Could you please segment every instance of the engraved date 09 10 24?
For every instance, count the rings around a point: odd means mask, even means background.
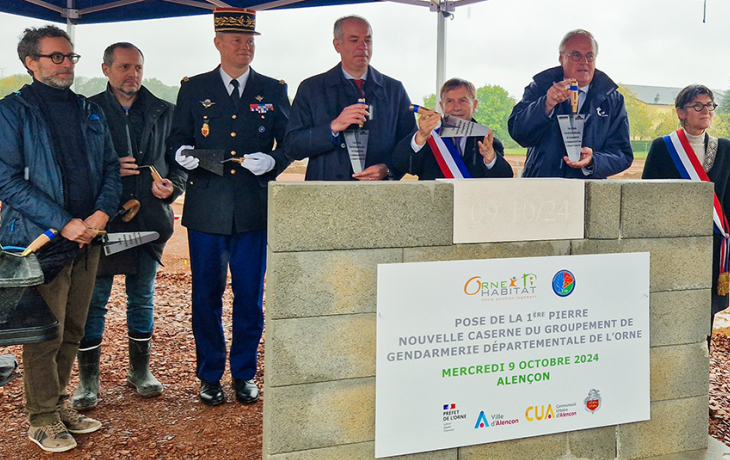
[[[476,224],[488,224],[498,218],[501,220],[508,220],[515,223],[530,222],[551,222],[562,219],[567,220],[570,215],[568,208],[568,200],[560,201],[544,200],[539,202],[514,200],[510,202],[490,201],[484,202],[473,202],[471,209],[471,221]]]

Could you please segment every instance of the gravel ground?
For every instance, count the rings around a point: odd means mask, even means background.
[[[195,377],[195,355],[189,307],[190,299],[190,275],[162,273],[158,274],[155,335],[151,363],[154,374],[165,386],[164,394],[156,398],[141,398],[126,384],[127,348],[124,295],[119,282],[115,283],[110,301],[106,332],[102,350],[100,402],[98,406],[84,414],[102,421],[104,425],[99,432],[75,436],[79,445],[75,450],[55,455],[60,459],[223,459],[261,459],[263,402],[245,406],[235,401],[230,376],[227,372],[222,381],[228,402],[220,407],[207,407],[198,401],[199,382]],[[48,456],[26,438],[28,426],[23,409],[23,379],[18,378],[0,389],[0,408],[4,421],[0,428],[0,459],[38,459]],[[230,331],[230,290],[228,290],[224,310],[224,327]],[[258,351],[261,357],[257,382],[263,389],[263,340]],[[20,362],[21,347],[0,348],[0,353],[14,353]],[[75,370],[69,387],[76,388],[77,379]]]

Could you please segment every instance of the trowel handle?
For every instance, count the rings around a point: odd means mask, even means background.
[[[409,111],[423,115],[429,115],[434,113],[434,110],[429,109],[418,105],[413,104],[409,106]]]
[[[162,177],[154,166],[151,165],[150,168],[151,175],[153,179],[153,181],[157,182],[159,185],[164,186],[164,184],[162,180]]]
[[[42,234],[38,237],[22,252],[21,256],[27,256],[35,252],[58,235],[58,231],[54,229],[49,229]]]

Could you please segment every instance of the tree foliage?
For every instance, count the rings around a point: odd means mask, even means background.
[[[505,89],[497,85],[487,85],[477,89],[477,99],[479,102],[474,117],[479,123],[488,126],[493,130],[495,137],[499,138],[507,148],[513,148],[518,147],[517,143],[509,136],[507,122],[513,108],[516,102],[508,93]],[[440,111],[435,94],[431,94],[424,97],[424,107],[435,109]]]
[[[649,140],[652,136],[654,132],[653,127],[653,119],[650,108],[644,103],[638,100],[635,93],[622,85],[619,85],[618,91],[624,96],[625,104],[629,120],[631,138],[634,140]]]
[[[4,78],[0,80],[0,97],[3,97],[11,93],[20,89],[23,85],[28,84],[32,82],[32,77],[27,74],[15,74]]]
[[[75,93],[90,97],[106,90],[108,80],[104,77],[87,78],[79,75],[75,80]],[[143,80],[143,85],[159,98],[168,101],[172,103],[176,102],[179,86],[167,86],[159,80],[155,78],[147,78]],[[23,85],[32,83],[32,76],[25,74],[16,74],[0,79],[0,98],[20,89]]]
[[[106,90],[107,78],[103,77],[95,77],[91,79],[81,76],[75,78],[75,93],[90,97],[96,95]]]
[[[179,86],[168,86],[163,83],[155,78],[147,78],[143,80],[143,85],[155,95],[159,98],[172,103],[176,103]]]
[[[675,131],[680,127],[679,122],[675,112],[673,110],[672,112],[662,113],[658,120],[658,124],[654,130],[653,138],[662,137],[671,133]]]
[[[712,125],[712,127],[708,130],[711,135],[716,137],[730,139],[730,111],[725,113],[718,113],[714,118]]]
[[[719,105],[717,109],[718,113],[730,113],[730,90],[726,90],[724,93],[723,97],[719,100],[716,99],[715,102]]]

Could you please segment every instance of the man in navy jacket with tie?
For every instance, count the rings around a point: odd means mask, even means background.
[[[222,299],[229,267],[233,294],[233,324],[230,365],[236,399],[244,404],[258,401],[259,391],[253,379],[256,373],[257,351],[263,328],[262,299],[266,252],[267,182],[274,179],[291,162],[282,151],[284,134],[290,107],[285,83],[257,74],[250,66],[254,53],[255,11],[228,8],[214,10],[216,36],[214,42],[221,55],[221,65],[212,71],[182,81],[171,133],[167,141],[169,154],[189,172],[182,224],[188,228],[193,288],[192,295],[192,321],[196,344],[197,376],[201,381],[200,399],[204,404],[217,405],[226,401],[220,382],[226,363],[226,345],[221,321]],[[183,151],[193,148],[223,150],[224,169],[222,177],[199,166],[199,160]]]
[[[334,26],[334,47],[341,57],[341,63],[325,73],[311,77],[301,83],[294,101],[286,135],[287,154],[297,160],[309,158],[305,180],[377,180],[398,179],[403,174],[393,170],[392,153],[397,142],[415,131],[415,117],[409,110],[410,100],[401,82],[380,73],[369,64],[372,53],[372,31],[368,21],[355,15],[338,19]],[[363,171],[355,172],[350,160],[345,132],[355,130],[359,125],[370,132]],[[358,103],[358,99],[364,99],[365,103]]]

